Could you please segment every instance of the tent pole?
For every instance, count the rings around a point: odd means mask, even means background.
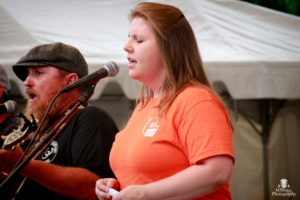
[[[264,196],[264,200],[269,200],[270,198],[269,193],[270,195],[269,180],[269,151],[268,147],[269,143],[269,139],[271,131],[272,126],[279,111],[284,105],[286,100],[284,99],[261,99],[260,102],[261,121],[262,127],[261,138],[262,136],[262,146],[263,162],[263,166]]]
[[[263,168],[264,194],[264,200],[269,200],[269,164],[268,162],[269,158],[268,146],[270,131],[270,117],[269,113],[270,109],[270,101],[272,101],[268,99],[264,99],[260,101],[261,109],[262,130],[262,143],[263,163]]]

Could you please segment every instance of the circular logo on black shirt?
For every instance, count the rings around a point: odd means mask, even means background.
[[[58,144],[57,142],[53,140],[51,143],[42,154],[41,153],[40,160],[41,160],[45,162],[49,162],[49,163],[53,161],[57,154],[58,150]]]

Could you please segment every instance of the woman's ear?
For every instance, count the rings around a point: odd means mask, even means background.
[[[75,82],[79,79],[79,77],[77,73],[70,73],[66,76],[66,80],[67,84],[68,85]]]

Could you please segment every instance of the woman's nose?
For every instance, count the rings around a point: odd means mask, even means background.
[[[126,42],[124,46],[124,50],[127,52],[132,52],[133,50],[132,46],[130,45],[130,41]]]

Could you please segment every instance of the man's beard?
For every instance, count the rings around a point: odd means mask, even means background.
[[[34,119],[37,121],[38,125],[44,117],[45,115],[51,100],[51,98],[50,98],[46,101],[39,101],[33,104],[29,102],[27,103],[25,112],[25,116],[29,119],[31,119],[31,115],[33,115]],[[47,123],[49,123],[54,119],[55,119],[62,113],[63,113],[60,108],[62,104],[63,98],[58,97],[53,104],[46,117],[44,123],[45,126],[43,127],[50,125]]]

